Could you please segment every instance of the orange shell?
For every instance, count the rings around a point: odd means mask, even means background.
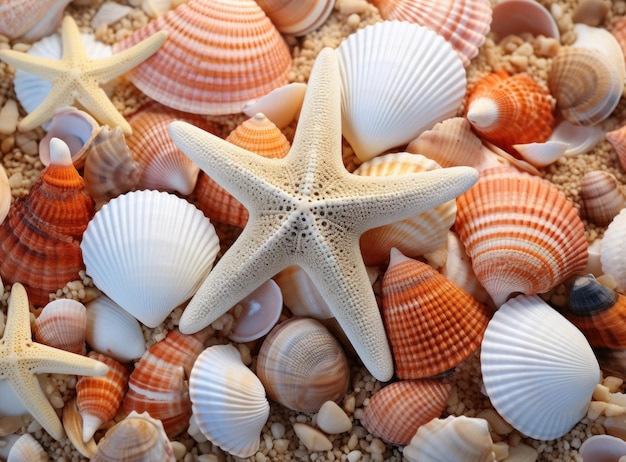
[[[390,263],[382,282],[383,303],[382,312],[387,334],[392,350],[397,376],[402,379],[415,379],[437,375],[455,366],[470,356],[479,346],[490,317],[490,311],[480,302],[425,263],[405,257],[397,249],[392,249]]]
[[[292,66],[290,51],[281,35],[262,10],[253,0],[189,0],[143,27],[130,36],[114,45],[114,53],[126,49],[161,30],[168,31],[168,39],[157,53],[130,72],[130,79],[140,90],[151,98],[169,107],[190,113],[220,115],[240,112],[246,102],[261,97],[270,91],[287,83],[287,76]]]
[[[455,228],[471,260],[475,275],[490,295],[497,307],[502,305],[510,295],[517,293],[530,295],[546,292],[584,269],[587,261],[587,244],[583,224],[576,210],[563,193],[546,180],[518,171],[511,167],[496,167],[482,172],[478,182],[469,190],[457,198],[457,212]]]
[[[552,110],[552,98],[547,90],[540,86],[529,74],[518,74],[510,76],[505,70],[494,73],[488,74],[477,82],[468,93],[466,109],[466,116],[480,137],[492,143],[511,154],[517,156],[512,145],[547,141],[551,133],[554,122]]]
[[[75,300],[69,299],[58,299],[47,304],[43,309],[37,318],[33,329],[33,333],[37,342],[50,346],[83,355],[86,354],[86,342],[85,344],[87,318],[85,306],[81,303]]]
[[[435,379],[420,379],[395,382],[381,389],[372,396],[361,420],[364,427],[371,433],[389,443],[407,445],[415,434],[420,426],[441,415],[446,405],[451,386]]]
[[[614,130],[607,132],[605,135],[606,138],[612,146],[617,155],[618,160],[623,170],[626,170],[626,125],[623,126]]]

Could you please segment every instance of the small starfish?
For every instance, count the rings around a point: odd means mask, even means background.
[[[76,100],[100,122],[112,127],[119,126],[129,135],[132,131],[130,125],[115,107],[99,84],[105,83],[125,73],[144,61],[157,51],[167,38],[167,31],[161,31],[128,49],[105,58],[89,59],[83,45],[79,30],[72,16],[65,16],[62,23],[61,33],[63,54],[61,60],[43,58],[12,50],[0,50],[0,59],[15,67],[52,83],[52,88],[42,103],[19,123],[18,128],[22,131],[30,130],[48,121],[57,107],[73,105]]]
[[[319,54],[311,74],[298,126],[290,152],[284,159],[267,159],[233,145],[192,125],[178,121],[170,124],[170,133],[176,145],[222,186],[247,207],[250,217],[241,235],[212,270],[183,313],[179,328],[184,333],[194,333],[209,324],[264,282],[289,265],[298,264],[309,274],[368,370],[379,380],[386,381],[393,376],[393,362],[379,311],[359,249],[359,236],[368,229],[404,219],[448,201],[470,188],[477,181],[478,171],[469,167],[455,167],[414,174],[379,177],[367,177],[350,174],[342,164],[340,81],[337,59],[333,49],[326,48]]]
[[[96,376],[105,375],[109,370],[105,364],[87,357],[33,342],[31,335],[29,311],[29,304],[25,288],[19,283],[14,283],[11,292],[4,334],[0,342],[0,380],[6,380],[15,394],[30,413],[54,439],[59,440],[64,436],[63,427],[54,409],[48,400],[37,379],[36,374],[43,373],[52,373]]]

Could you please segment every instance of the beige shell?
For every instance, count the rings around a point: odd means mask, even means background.
[[[335,1],[333,0],[301,0],[297,1],[283,0],[257,0],[257,2],[280,32],[288,35],[303,36],[319,28],[326,20],[332,11]]]
[[[63,426],[66,434],[75,449],[83,456],[90,459],[97,450],[97,446],[95,440],[92,438],[85,442],[83,440],[83,425],[82,418],[78,410],[76,403],[76,398],[74,397],[64,405],[62,416]]]
[[[302,106],[307,85],[300,82],[293,82],[273,90],[255,101],[248,103],[243,107],[242,112],[249,117],[254,117],[257,113],[262,113],[280,129],[284,128],[292,122],[298,115]]]
[[[68,299],[59,299],[50,302],[45,306],[36,320],[33,331],[36,340],[40,343],[57,348],[83,355],[86,353],[86,345],[85,341],[86,333],[86,310],[84,305],[76,300]]]
[[[12,445],[6,460],[8,462],[48,462],[49,458],[45,450],[32,434],[28,433],[25,433],[18,438]]]
[[[614,175],[606,171],[599,170],[595,170],[586,173],[583,177],[580,189],[580,196],[582,203],[582,215],[598,226],[607,226],[626,204],[626,197],[621,188],[621,184]]]
[[[299,265],[293,265],[286,268],[277,274],[274,279],[281,289],[285,306],[296,316],[309,317],[322,320],[334,317],[328,305],[324,300],[308,274]]]

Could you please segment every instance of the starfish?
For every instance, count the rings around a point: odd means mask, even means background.
[[[293,144],[287,156],[281,159],[267,159],[233,145],[192,125],[179,121],[170,124],[170,135],[179,148],[248,209],[250,218],[242,233],[206,278],[184,311],[179,327],[183,333],[196,332],[213,321],[264,282],[289,265],[298,264],[309,274],[364,364],[373,376],[386,382],[393,376],[393,363],[381,317],[359,248],[359,237],[367,229],[402,220],[452,199],[468,189],[477,181],[478,171],[469,167],[444,168],[422,173],[380,177],[357,176],[348,172],[342,162],[340,83],[338,62],[334,51],[327,47],[318,55],[311,74]]]
[[[42,390],[36,375],[40,373],[52,373],[97,376],[105,375],[108,371],[108,367],[102,363],[87,357],[37,343],[32,341],[29,312],[29,304],[25,288],[19,283],[14,283],[11,292],[4,334],[0,342],[0,380],[6,380],[14,393],[30,413],[54,439],[59,440],[64,436],[63,427],[55,411]]]
[[[167,38],[167,31],[161,31],[128,49],[105,58],[89,59],[83,45],[78,28],[72,16],[65,16],[62,22],[61,33],[63,55],[61,60],[39,57],[12,50],[0,50],[0,59],[15,67],[52,83],[52,88],[42,103],[19,123],[18,128],[22,131],[30,130],[46,122],[52,117],[54,110],[59,107],[73,105],[76,100],[100,122],[112,127],[120,126],[125,133],[130,134],[132,130],[129,124],[112,103],[100,85],[105,83],[125,73],[144,61],[157,51]]]

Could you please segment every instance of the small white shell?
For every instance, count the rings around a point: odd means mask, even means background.
[[[573,124],[566,120],[561,120],[554,128],[550,136],[549,141],[556,141],[568,144],[567,148],[563,154],[567,156],[574,155],[583,154],[589,151],[595,147],[597,143],[604,139],[605,131],[602,125],[584,126]]]
[[[48,455],[39,442],[29,433],[26,433],[19,437],[12,446],[7,458],[7,462],[48,462],[49,460]]]
[[[232,345],[215,345],[206,349],[198,357],[191,371],[189,382],[189,391],[195,420],[202,433],[213,443],[225,451],[238,457],[251,457],[260,447],[260,433],[268,418],[270,409],[263,385],[253,372],[244,365],[237,349]]]
[[[481,346],[481,368],[486,392],[497,412],[516,429],[529,437],[541,440],[548,440],[562,436],[586,415],[592,394],[601,377],[599,365],[589,344],[583,334],[572,324],[539,297],[520,295],[504,303],[494,315],[486,329]]]
[[[520,144],[514,144],[513,146],[525,161],[536,167],[541,168],[553,163],[566,152],[569,146],[568,144],[560,141],[548,140],[548,141],[539,143],[539,142]]]
[[[623,439],[609,435],[595,435],[586,439],[581,446],[579,452],[583,459],[583,462],[611,462],[618,461],[621,457],[626,456],[626,443]]]
[[[238,342],[247,342],[255,340],[264,336],[271,330],[278,320],[282,311],[283,301],[281,290],[274,280],[270,279],[263,284],[242,300],[236,305],[241,305],[243,309],[235,324],[235,325],[228,339]]]
[[[284,128],[288,125],[296,118],[300,111],[303,102],[306,89],[306,83],[293,82],[273,90],[255,101],[247,103],[243,108],[242,112],[249,117],[254,117],[257,113],[262,113],[280,129]]]
[[[616,289],[623,294],[626,288],[626,207],[611,221],[602,239],[601,254],[601,262],[603,272],[612,276],[616,283]]]

